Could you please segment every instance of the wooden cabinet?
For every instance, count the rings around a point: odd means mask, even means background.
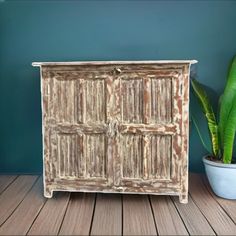
[[[164,194],[179,195],[181,202],[187,202],[188,184],[188,123],[189,83],[189,66],[195,61],[144,61],[126,62],[118,61],[116,62],[89,62],[33,63],[34,66],[40,66],[41,74],[42,110],[43,115],[44,189],[45,197],[52,197],[53,191],[74,191]]]

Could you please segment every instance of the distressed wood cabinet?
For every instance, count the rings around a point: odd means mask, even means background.
[[[188,195],[188,152],[189,66],[196,61],[116,61],[112,62],[89,62],[33,63],[34,66],[40,66],[41,72],[41,91],[42,95],[44,168],[44,195],[51,198],[53,191],[77,191],[162,194],[179,195],[180,201],[186,204]]]

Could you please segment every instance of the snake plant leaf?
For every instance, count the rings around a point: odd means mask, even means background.
[[[224,134],[227,124],[228,126],[228,121],[229,115],[231,111],[234,104],[233,105],[234,98],[236,94],[236,55],[232,60],[229,69],[227,82],[225,87],[224,92],[221,99],[220,109],[219,122],[219,130],[221,141],[221,142],[224,146],[225,141],[224,140]]]
[[[201,141],[203,146],[206,150],[209,153],[213,152],[211,150],[211,148],[210,137],[208,141],[208,137],[206,137],[206,135],[201,129],[200,131],[201,126],[198,125],[198,122],[196,117],[192,114],[190,118],[194,125]]]
[[[197,97],[203,112],[205,116],[207,121],[210,134],[211,138],[212,146],[212,154],[216,157],[218,157],[220,152],[219,139],[218,131],[218,127],[214,112],[209,99],[205,91],[202,86],[197,80],[193,79],[192,78],[191,83],[192,87],[196,96]]]
[[[224,138],[223,148],[224,152],[223,153],[223,162],[226,164],[230,164],[232,160],[233,150],[235,134],[236,126],[236,96],[235,96],[232,103],[233,105],[230,111],[225,128],[224,133],[223,140]]]

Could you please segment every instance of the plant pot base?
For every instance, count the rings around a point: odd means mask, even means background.
[[[208,160],[205,156],[203,160],[207,177],[211,187],[214,193],[218,196],[222,198],[234,200],[236,200],[236,164],[225,164],[212,161]]]

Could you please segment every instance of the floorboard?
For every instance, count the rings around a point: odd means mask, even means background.
[[[178,197],[138,195],[134,194],[117,194],[83,193],[56,192],[51,200],[43,197],[43,188],[42,177],[21,175],[22,176],[0,176],[0,235],[91,235],[189,235],[236,235],[236,201],[228,200],[220,198],[214,195],[205,177],[197,174],[190,174],[189,190],[189,200],[188,204],[181,204]]]
[[[209,192],[206,187],[202,180],[201,176],[196,174],[192,174],[190,177],[190,188],[189,190],[192,197],[195,203],[207,219],[216,233],[216,234],[221,235],[235,235],[236,233],[236,226],[234,223],[221,207],[219,205]]]
[[[14,181],[17,177],[17,175],[0,175],[0,193],[1,193]]]
[[[53,198],[47,200],[47,201],[29,231],[28,235],[56,235],[59,233],[60,227],[62,223],[67,207],[69,201],[70,193],[66,192],[59,192],[54,194]]]
[[[42,178],[39,178],[33,187],[21,203],[14,212],[8,219],[0,228],[0,235],[24,235],[27,233],[31,226],[34,220],[43,206],[46,200],[43,196],[43,193]],[[12,226],[17,225],[17,228]]]
[[[89,235],[92,219],[94,208],[95,198],[95,194],[91,193],[71,193],[71,196],[69,204],[66,213],[65,217],[60,230],[60,235]]]
[[[188,235],[188,231],[186,230],[185,226],[176,209],[171,199],[167,196],[150,196],[150,198],[152,206],[156,224],[158,233],[160,235]]]
[[[212,196],[225,211],[231,218],[234,222],[236,225],[236,200],[230,200],[221,198],[215,195],[212,190],[206,177],[204,176],[202,176],[204,184],[205,184],[209,192]],[[236,232],[235,233],[236,235]]]
[[[39,176],[22,175],[24,176],[19,176],[0,196],[0,226],[3,224],[14,211],[20,203],[23,200],[27,193],[31,188],[38,177]]]
[[[157,233],[151,208],[148,196],[144,195],[129,195],[125,194],[124,196],[123,194],[123,234],[126,235],[157,235]]]
[[[214,231],[213,230],[209,224],[207,220],[196,205],[195,204],[190,196],[189,197],[188,204],[183,204],[179,203],[179,198],[177,197],[172,197],[172,199],[188,231],[190,235],[215,235]]]
[[[97,197],[94,215],[92,226],[91,235],[121,235],[122,233],[122,204],[121,195],[119,194],[98,194]]]

